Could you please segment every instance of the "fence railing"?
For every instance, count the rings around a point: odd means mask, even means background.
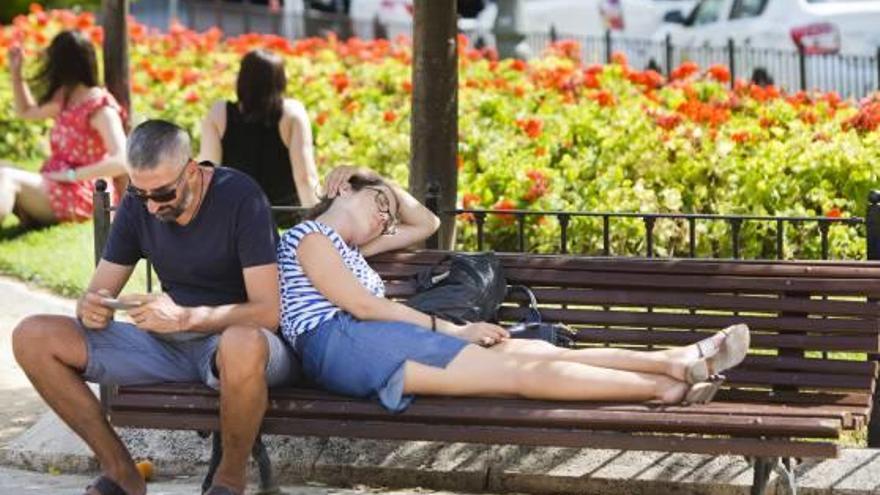
[[[606,212],[461,209],[438,213],[443,216],[472,215],[477,229],[475,246],[456,245],[459,250],[475,249],[479,251],[495,248],[486,244],[485,220],[492,215],[511,217],[515,218],[517,233],[516,251],[527,252],[527,241],[525,231],[526,217],[555,217],[561,227],[557,254],[572,254],[569,244],[569,227],[571,220],[579,217],[598,218],[602,221],[601,238],[602,256],[612,256],[610,241],[614,219],[641,219],[645,228],[645,252],[622,253],[622,256],[656,257],[656,248],[653,230],[658,219],[684,220],[688,225],[688,249],[684,258],[706,258],[697,255],[697,222],[723,222],[729,226],[729,239],[733,259],[740,259],[742,241],[739,234],[744,223],[749,222],[775,223],[774,240],[776,248],[776,258],[756,258],[761,259],[784,259],[785,225],[801,225],[810,222],[818,226],[821,260],[831,259],[828,238],[829,228],[834,225],[864,226],[867,260],[880,260],[880,190],[869,193],[866,217],[831,217],[730,215],[665,213]],[[110,228],[110,214],[114,208],[110,203],[106,181],[98,180],[94,196],[94,234],[97,246],[104,246]],[[272,206],[273,211],[302,215],[309,209],[295,206]],[[426,204],[434,213],[438,212],[439,197],[430,193],[426,199]],[[436,235],[427,240],[427,248],[439,247]],[[102,253],[95,252],[96,260]]]

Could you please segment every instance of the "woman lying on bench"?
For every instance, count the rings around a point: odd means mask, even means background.
[[[428,238],[439,226],[438,218],[402,189],[365,170],[343,167],[333,172],[327,182],[327,196],[310,212],[309,219],[286,232],[279,245],[283,335],[301,359],[305,375],[329,391],[355,397],[375,397],[391,412],[405,409],[414,395],[518,397],[551,400],[616,401],[675,403],[704,403],[710,401],[722,383],[717,375],[741,362],[748,351],[750,336],[746,325],[734,325],[693,345],[650,352],[606,348],[573,350],[555,347],[543,341],[511,339],[504,328],[484,321],[460,325],[437,319],[384,297],[384,283],[363,257],[402,248]]]

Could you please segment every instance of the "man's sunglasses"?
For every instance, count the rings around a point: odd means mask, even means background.
[[[188,161],[175,180],[168,184],[155,189],[151,192],[137,188],[130,184],[127,187],[127,192],[143,202],[152,201],[156,203],[166,203],[172,201],[177,197],[179,185],[189,165]]]

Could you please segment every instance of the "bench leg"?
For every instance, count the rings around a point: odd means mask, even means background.
[[[763,495],[765,494],[770,475],[772,471],[778,472],[780,487],[779,493],[790,495],[797,495],[796,479],[794,466],[795,464],[793,458],[773,458],[758,458],[754,459],[754,473],[753,484],[751,490],[751,495]]]
[[[271,461],[261,435],[258,435],[252,450],[252,456],[259,468],[259,488],[256,495],[282,495],[283,492],[276,486],[273,475]]]
[[[251,454],[258,466],[259,472],[259,487],[256,495],[282,495],[282,493],[275,483],[272,471],[271,461],[261,436],[258,436],[254,444]],[[212,451],[207,474],[204,479],[202,485],[202,493],[206,492],[212,484],[214,475],[217,469],[222,456],[222,443],[220,433],[215,431],[212,435]]]
[[[212,440],[212,450],[207,473],[202,484],[202,493],[205,493],[212,485],[214,475],[219,465],[222,455],[222,444],[219,432],[214,432],[211,434]]]

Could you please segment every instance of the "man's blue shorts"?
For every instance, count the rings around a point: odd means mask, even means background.
[[[138,385],[168,382],[201,382],[217,390],[221,384],[214,372],[213,360],[220,338],[220,333],[210,334],[200,338],[176,341],[160,338],[129,323],[113,321],[106,329],[94,330],[78,326],[86,341],[88,356],[87,366],[83,376],[87,381],[107,385]],[[299,368],[297,359],[280,337],[270,331],[262,329],[270,351],[266,369],[266,380],[269,387],[292,383],[298,377]]]

